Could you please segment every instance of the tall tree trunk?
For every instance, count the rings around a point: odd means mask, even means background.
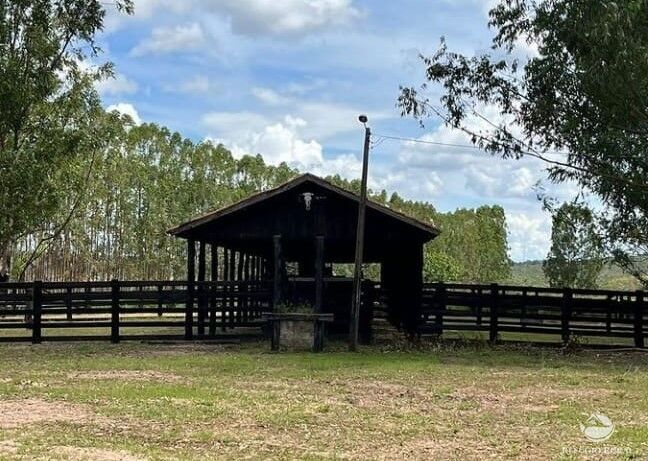
[[[10,241],[5,244],[0,244],[0,282],[7,282],[9,279],[11,271],[11,258],[13,245]]]

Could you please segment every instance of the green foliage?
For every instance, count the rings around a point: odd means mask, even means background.
[[[581,205],[573,203],[565,203],[555,211],[552,220],[552,244],[546,260],[543,265],[543,270],[551,287],[597,288],[597,279],[604,265],[603,252],[603,247],[592,212],[587,208]]]
[[[486,54],[472,57],[450,52],[443,41],[437,53],[423,59],[427,80],[420,88],[403,88],[399,101],[403,113],[418,118],[435,115],[451,126],[467,133],[475,144],[492,154],[499,154],[506,159],[533,155],[550,161],[549,178],[557,182],[572,180],[598,197],[606,209],[598,219],[605,231],[607,248],[627,270],[648,286],[648,273],[643,265],[636,265],[637,256],[648,255],[648,186],[645,179],[648,174],[648,70],[648,2],[641,0],[614,1],[560,0],[505,0],[491,10],[489,24],[495,31],[492,56]],[[522,41],[537,49],[537,54],[520,65],[516,48]],[[439,106],[433,104],[428,97],[429,82],[443,87]],[[490,119],[478,110],[485,107],[498,111],[497,119]],[[556,151],[566,154],[562,158],[554,155]],[[480,120],[479,127],[473,123],[476,118]]]
[[[508,278],[510,274],[510,261],[507,254],[508,249],[506,224],[504,210],[499,206],[483,206],[476,209],[460,209],[454,212],[445,214],[439,213],[435,216],[435,221],[442,231],[441,235],[428,245],[428,251],[443,253],[453,261],[459,272],[457,277],[447,281],[456,280],[468,282],[486,283],[502,281]]]
[[[10,270],[11,249],[18,238],[33,232],[52,233],[51,218],[60,210],[67,187],[59,187],[75,159],[82,152],[90,156],[103,146],[105,139],[101,121],[103,113],[92,83],[110,74],[110,65],[104,65],[95,70],[86,70],[82,65],[87,57],[95,57],[100,51],[94,41],[95,34],[101,30],[104,13],[102,3],[97,0],[34,0],[14,1],[0,0],[0,204],[0,277]],[[117,1],[117,6],[130,12],[132,5],[129,0]]]
[[[448,282],[460,280],[461,274],[461,268],[458,262],[453,257],[434,249],[428,249],[424,255],[424,263],[423,276],[425,281],[440,282]]]

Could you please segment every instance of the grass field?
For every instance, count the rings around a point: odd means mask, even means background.
[[[342,350],[318,354],[270,354],[266,344],[225,345],[87,344],[0,345],[0,460],[82,460],[233,459],[410,459],[645,459],[648,455],[648,353],[584,351],[566,355],[557,349],[514,349],[509,346],[492,348],[480,342],[460,347],[450,344],[412,351],[393,351],[370,347],[355,355]],[[609,441],[597,444],[586,440],[579,428],[595,410],[609,416],[616,428]]]

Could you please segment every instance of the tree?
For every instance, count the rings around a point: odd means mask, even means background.
[[[10,272],[11,250],[20,237],[39,229],[52,231],[43,227],[59,209],[64,192],[55,187],[57,176],[69,166],[68,162],[81,152],[91,152],[98,148],[102,138],[94,122],[101,114],[101,106],[92,83],[110,74],[111,67],[107,64],[92,70],[82,64],[89,57],[95,57],[100,51],[94,40],[95,34],[101,30],[105,12],[100,0],[24,0],[20,1],[0,0],[0,204],[0,277]],[[118,0],[115,5],[124,10],[132,11],[131,0]]]
[[[603,248],[592,212],[587,207],[574,203],[565,203],[555,211],[552,221],[551,247],[546,259],[543,264],[543,271],[551,287],[596,288],[598,277],[604,265]]]
[[[439,49],[432,57],[422,57],[428,81],[419,87],[402,87],[399,102],[403,115],[413,116],[421,121],[433,114],[448,125],[465,132],[474,143],[489,153],[507,158],[536,157],[548,162],[548,179],[558,182],[572,180],[598,197],[605,207],[597,218],[606,234],[606,248],[648,287],[648,266],[637,264],[639,256],[648,256],[648,146],[648,3],[643,0],[610,1],[566,0],[505,0],[490,11],[490,26],[495,29],[492,54],[469,57],[449,51],[443,39]],[[442,85],[440,104],[432,103],[428,92],[429,83]],[[536,50],[535,56],[521,62],[518,58],[520,42]],[[486,117],[486,110],[498,113],[498,119]]]
[[[423,277],[425,282],[450,282],[459,280],[461,276],[462,270],[458,262],[451,256],[436,249],[432,249],[424,252],[424,258]]]

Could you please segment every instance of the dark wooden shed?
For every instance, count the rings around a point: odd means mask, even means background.
[[[283,302],[308,302],[321,312],[332,312],[336,315],[333,331],[347,332],[351,300],[351,279],[335,276],[331,269],[332,263],[353,263],[359,197],[314,175],[304,174],[276,188],[256,194],[232,205],[204,215],[171,229],[169,234],[188,240],[188,280],[239,280],[249,278],[273,281],[273,305]],[[386,302],[394,322],[406,327],[415,325],[420,303],[422,285],[423,245],[440,234],[433,224],[420,222],[377,203],[369,201],[366,215],[364,263],[380,263],[382,292],[387,293]],[[360,314],[365,324],[362,333],[366,338],[370,307],[365,306]],[[210,261],[209,275],[206,261],[208,256]]]

